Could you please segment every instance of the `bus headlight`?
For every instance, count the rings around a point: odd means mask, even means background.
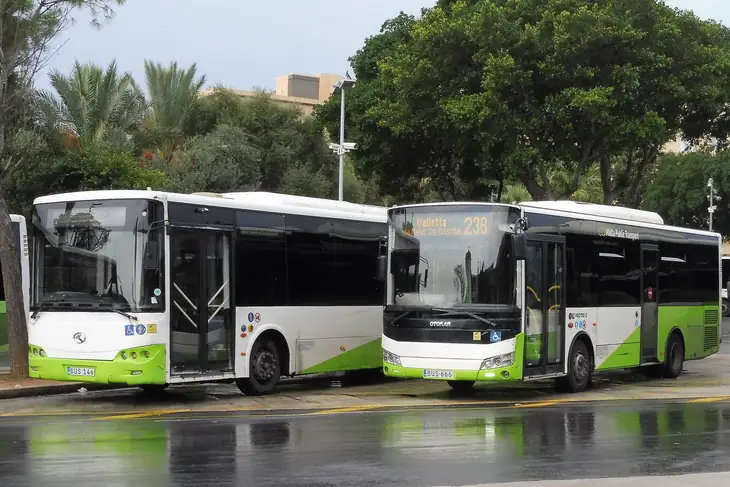
[[[383,350],[383,360],[388,363],[399,366],[402,366],[401,362],[400,357],[386,350]]]
[[[514,351],[509,353],[500,355],[488,358],[483,361],[481,365],[480,369],[489,369],[494,368],[505,367],[513,365],[514,361]]]

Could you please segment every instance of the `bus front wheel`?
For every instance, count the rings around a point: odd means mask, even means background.
[[[264,395],[269,393],[274,390],[279,381],[281,368],[280,355],[274,341],[263,337],[258,339],[252,349],[249,361],[249,377],[236,379],[236,383],[240,390],[246,395],[253,396]]]
[[[582,340],[576,340],[570,352],[569,360],[568,375],[557,380],[558,389],[563,392],[583,392],[591,381],[592,369],[592,364],[591,357],[585,344]]]
[[[726,317],[730,316],[730,301],[728,301],[728,299],[723,298],[722,301],[721,307],[722,317]]]

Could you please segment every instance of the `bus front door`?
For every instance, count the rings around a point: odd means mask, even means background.
[[[170,359],[172,376],[183,376],[190,374],[214,375],[232,370],[232,353],[233,309],[231,305],[230,287],[231,264],[230,233],[222,231],[172,227],[170,236],[171,262]]]
[[[525,326],[524,373],[525,377],[553,374],[563,372],[565,331],[564,301],[565,277],[565,237],[549,235],[527,235],[527,257],[525,261],[525,299],[526,313]]]
[[[640,338],[641,354],[641,363],[652,363],[658,361],[658,312],[657,299],[659,250],[657,245],[649,244],[641,244],[641,285],[642,291],[640,324],[641,324]]]

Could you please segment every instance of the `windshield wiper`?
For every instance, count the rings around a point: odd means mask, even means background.
[[[413,309],[415,310],[409,310],[405,311],[399,315],[389,320],[391,326],[396,326],[397,322],[416,311],[422,311],[421,309],[417,310]]]
[[[485,323],[493,327],[498,327],[498,324],[488,319],[481,317],[474,313],[466,311],[457,311],[448,309],[432,308],[433,311],[443,312],[444,314],[439,316],[455,316],[462,315],[467,316]]]
[[[30,317],[32,320],[36,319],[40,312],[41,312],[47,308],[50,303],[45,302],[41,302],[39,307],[35,310],[33,312]]]
[[[134,315],[128,313],[118,308],[113,307],[108,309],[123,316],[131,320],[132,319],[138,322],[138,318]]]

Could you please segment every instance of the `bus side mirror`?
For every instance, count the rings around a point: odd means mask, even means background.
[[[516,261],[523,261],[526,259],[527,249],[526,238],[525,234],[519,233],[521,234],[512,234],[512,253]]]
[[[385,281],[387,277],[387,255],[380,255],[377,259],[377,263],[376,272],[377,280],[381,281]]]

